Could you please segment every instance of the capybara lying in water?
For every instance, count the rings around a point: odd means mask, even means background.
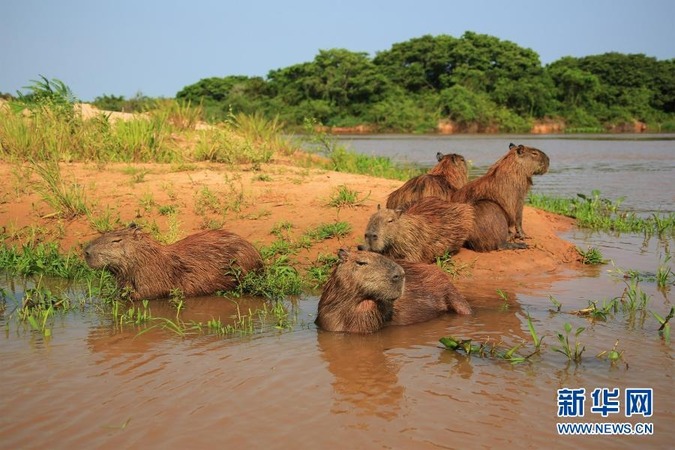
[[[448,154],[444,155],[440,152],[436,155],[438,163],[426,173],[410,179],[404,183],[401,187],[389,194],[386,205],[387,209],[406,209],[411,203],[424,197],[437,197],[445,199],[453,192],[463,186],[468,182],[468,170],[465,158],[461,155],[457,154]]]
[[[436,258],[448,253],[455,253],[461,248],[474,229],[474,209],[471,205],[463,203],[451,203],[435,197],[425,197],[411,204],[407,211],[380,209],[370,217],[365,233],[365,245],[358,248],[373,251],[395,259],[401,259],[413,262],[421,262],[434,263]]]
[[[460,202],[474,202],[480,200],[491,200],[501,206],[507,217],[509,229],[515,228],[514,237],[519,238],[525,237],[522,227],[523,206],[528,192],[532,184],[532,176],[546,173],[549,167],[549,157],[543,152],[535,148],[518,145],[510,144],[509,152],[492,165],[484,175],[471,181],[450,195],[451,201]]]
[[[89,243],[84,250],[85,260],[90,267],[108,269],[115,275],[119,289],[128,291],[132,300],[170,297],[172,289],[180,289],[185,296],[197,296],[211,294],[220,290],[229,290],[237,286],[241,277],[250,271],[262,268],[263,262],[258,250],[250,243],[234,233],[222,230],[210,230],[197,233],[169,245],[162,245],[140,229],[133,227],[106,233]]]
[[[318,306],[318,314],[315,322],[320,328],[330,331],[361,333],[369,333],[374,332],[388,325],[405,325],[427,321],[449,311],[454,311],[460,314],[471,314],[471,308],[463,297],[450,282],[448,276],[436,265],[395,261],[374,252],[358,251],[350,252],[342,249],[338,251],[339,261],[325,285]]]

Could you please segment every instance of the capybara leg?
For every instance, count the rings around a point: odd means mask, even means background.
[[[505,242],[500,245],[499,249],[502,250],[510,250],[523,249],[527,249],[528,247],[527,243],[521,242]]]

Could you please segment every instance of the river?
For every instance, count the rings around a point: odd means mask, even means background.
[[[422,324],[388,328],[368,336],[322,332],[313,325],[319,297],[309,294],[283,301],[293,321],[289,330],[267,326],[264,332],[241,337],[187,336],[158,331],[140,334],[135,326],[114,327],[108,315],[89,307],[57,318],[50,338],[20,327],[7,315],[29,284],[13,279],[0,280],[7,294],[5,314],[1,314],[0,373],[0,448],[207,448],[216,447],[281,449],[296,448],[386,448],[407,449],[470,448],[670,448],[675,437],[673,344],[664,342],[652,311],[664,317],[672,305],[672,285],[660,289],[648,275],[655,273],[672,249],[673,237],[645,238],[641,235],[596,233],[575,229],[562,236],[581,247],[596,246],[611,263],[532,287],[525,285],[506,294],[509,302],[499,303],[480,289],[466,293],[476,313],[469,317],[449,315]],[[612,200],[624,196],[623,206],[643,214],[675,212],[675,141],[667,136],[572,136],[465,136],[431,137],[370,136],[341,138],[354,151],[432,166],[436,152],[463,154],[473,165],[472,174],[479,174],[506,151],[510,142],[538,147],[551,157],[550,173],[536,178],[533,191],[566,197],[597,189]],[[511,364],[495,356],[469,356],[441,348],[439,338],[450,335],[507,348],[523,343],[518,353],[525,355],[535,351],[527,322],[528,314],[542,342],[542,351],[523,364]],[[649,299],[645,309],[612,311],[605,320],[593,321],[570,312],[622,296],[631,286],[620,272],[631,269],[646,275],[637,287]],[[184,321],[236,314],[236,305],[219,298],[187,299]],[[559,435],[556,424],[595,423],[602,429],[646,431],[647,435],[579,436]],[[570,343],[580,342],[584,350],[579,364],[554,351],[567,322],[571,325]],[[164,302],[149,302],[154,316],[172,317],[177,313]],[[583,416],[570,409],[568,394],[584,399]],[[614,365],[598,354],[614,349],[623,354]],[[261,299],[241,300],[241,310],[263,306]],[[64,287],[75,297],[82,286]],[[558,313],[550,297],[564,305]]]

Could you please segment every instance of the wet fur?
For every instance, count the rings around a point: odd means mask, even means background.
[[[488,200],[481,200],[473,204],[474,208],[475,216],[474,226],[464,245],[465,247],[478,252],[486,252],[505,249],[522,249],[527,247],[524,243],[516,242],[509,242],[509,229],[506,214],[502,208],[495,202]]]
[[[90,267],[107,269],[114,274],[120,289],[128,290],[132,300],[170,297],[172,289],[179,289],[186,297],[211,294],[220,290],[229,290],[237,286],[240,278],[250,271],[259,269],[264,265],[261,256],[254,246],[236,234],[222,230],[209,230],[191,235],[170,245],[162,245],[137,228],[132,227],[125,229],[106,233],[89,243],[84,250],[85,260]]]
[[[506,213],[509,229],[515,228],[514,237],[519,238],[526,237],[522,228],[522,218],[524,203],[528,192],[532,184],[532,176],[546,173],[549,166],[549,157],[543,152],[535,148],[518,145],[510,144],[509,151],[488,169],[487,173],[480,177],[471,181],[451,195],[451,200],[457,202],[475,202],[481,200],[491,200],[498,204]]]
[[[407,325],[430,320],[444,313],[452,311],[462,314],[471,314],[471,308],[463,297],[451,283],[446,274],[436,265],[394,261],[377,253],[362,251],[347,252],[341,249],[338,253],[340,260],[325,285],[319,302],[316,323],[320,328],[329,331],[360,333],[371,333],[389,325]]]
[[[436,197],[447,199],[451,193],[463,186],[468,182],[468,169],[465,158],[461,155],[455,154],[451,154],[443,155],[440,151],[437,155],[438,163],[426,173],[410,179],[404,183],[401,187],[389,194],[386,205],[387,209],[406,209],[409,205],[418,200],[425,197]]]
[[[364,236],[366,244],[358,248],[380,253],[395,259],[401,259],[413,262],[421,262],[434,263],[436,258],[448,253],[456,253],[463,245],[474,229],[474,209],[470,204],[453,203],[434,197],[425,197],[411,205],[407,211],[397,211],[390,209],[380,209],[370,217]]]

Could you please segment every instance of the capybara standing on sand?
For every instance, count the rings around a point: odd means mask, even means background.
[[[424,197],[437,197],[445,199],[453,192],[463,186],[468,182],[468,170],[465,158],[461,155],[457,154],[448,154],[444,155],[440,152],[436,155],[438,163],[426,173],[410,179],[404,183],[401,187],[389,194],[386,205],[387,209],[406,209],[411,203]]]
[[[446,253],[455,253],[460,249],[473,231],[474,225],[474,209],[471,205],[463,203],[451,203],[435,197],[425,197],[411,204],[406,211],[387,209],[380,209],[370,217],[365,233],[365,245],[358,248],[373,251],[395,259],[402,259],[407,261],[433,263],[436,259]]]
[[[382,255],[373,252],[359,251],[349,252],[341,248],[338,252],[339,261],[325,285],[318,305],[317,326],[328,331],[363,333],[372,333],[388,325],[406,325],[430,320],[446,312],[454,311],[460,314],[471,314],[471,308],[463,297],[450,282],[448,277],[437,265],[394,261]]]
[[[480,200],[491,200],[502,207],[507,217],[509,229],[515,228],[514,237],[519,238],[525,237],[522,227],[522,218],[524,203],[528,192],[532,184],[532,176],[546,173],[549,167],[549,158],[545,153],[538,149],[521,145],[517,146],[511,143],[509,147],[509,152],[492,165],[484,175],[471,181],[450,195],[451,201],[460,202],[474,202]]]
[[[170,297],[172,289],[179,289],[186,297],[211,294],[220,290],[229,290],[237,286],[241,277],[250,271],[259,269],[264,265],[259,252],[253,245],[236,234],[222,230],[210,230],[197,233],[169,245],[162,245],[136,226],[124,229],[106,233],[89,243],[84,250],[85,260],[90,267],[108,269],[114,274],[120,289],[127,290],[132,300]]]

